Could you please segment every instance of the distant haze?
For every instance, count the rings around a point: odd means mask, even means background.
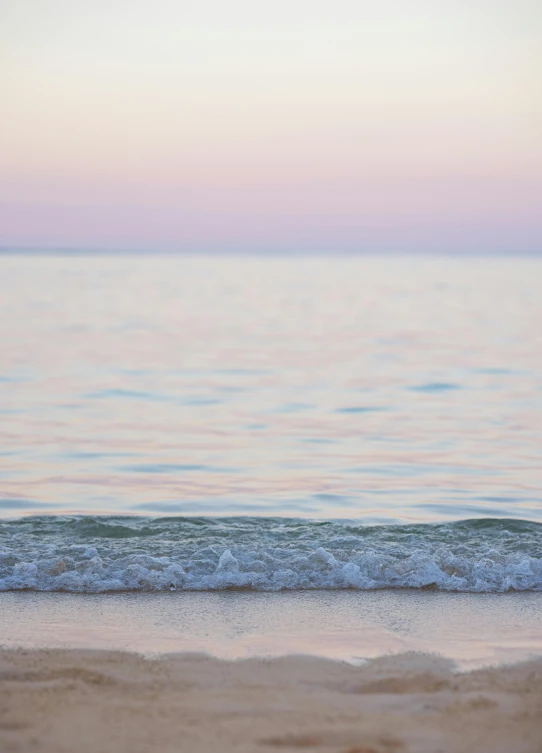
[[[535,0],[251,0],[2,0],[0,4],[0,246],[160,249],[194,251],[460,251],[538,252],[542,247],[542,2]]]

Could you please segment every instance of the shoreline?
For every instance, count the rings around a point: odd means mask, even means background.
[[[339,592],[224,592],[131,593],[123,594],[83,594],[43,592],[0,592],[0,613],[2,617],[0,643],[4,648],[42,649],[92,649],[132,651],[144,655],[179,653],[204,653],[219,659],[235,659],[302,654],[357,663],[389,654],[393,655],[411,651],[440,654],[454,661],[463,669],[516,662],[542,656],[542,593],[474,594],[410,591]]]
[[[232,751],[259,752],[307,750],[340,753],[460,753],[468,749],[481,753],[539,753],[542,736],[542,659],[499,668],[488,668],[458,673],[451,661],[432,655],[410,653],[373,659],[360,667],[316,657],[254,658],[230,662],[202,655],[169,655],[151,659],[136,654],[109,651],[0,649],[0,749],[11,752],[32,750],[41,753],[94,753],[98,750],[137,753]]]

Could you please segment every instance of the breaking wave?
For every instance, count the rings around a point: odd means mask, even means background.
[[[245,589],[263,591],[321,589],[357,589],[410,588],[470,592],[542,591],[542,524],[519,520],[477,519],[445,524],[365,526],[355,521],[313,521],[279,518],[186,518],[43,516],[0,522],[0,589],[79,592]]]

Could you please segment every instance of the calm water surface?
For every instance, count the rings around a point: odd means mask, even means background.
[[[542,260],[389,258],[337,259],[110,257],[4,257],[0,257],[0,514],[6,517],[46,513],[288,516],[325,519],[352,518],[368,524],[450,521],[468,518],[519,518],[542,522]]]

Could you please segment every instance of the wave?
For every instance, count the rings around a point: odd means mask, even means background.
[[[357,521],[313,521],[279,518],[177,518],[61,516],[40,516],[0,522],[0,590],[90,592],[242,589],[264,591],[321,589],[359,589],[410,588],[468,592],[542,591],[542,524],[523,520],[476,519],[444,524],[425,524],[366,526]]]

